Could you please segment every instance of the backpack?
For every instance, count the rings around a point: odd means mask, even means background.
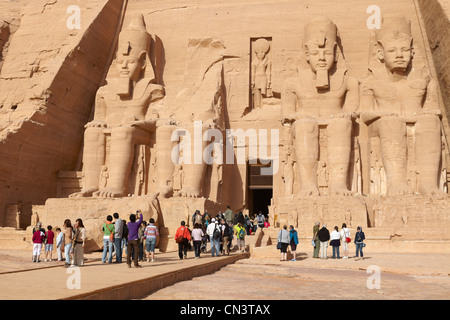
[[[128,239],[129,230],[128,229],[127,224],[123,223],[123,229],[122,238]]]
[[[216,224],[213,234],[213,239],[218,240],[221,238],[221,232],[217,225]]]
[[[244,229],[245,228],[240,228],[238,234],[238,238],[240,239],[244,239],[246,233]]]
[[[231,232],[230,231],[230,227],[227,225],[225,225],[225,228],[223,234],[224,237],[229,237]]]

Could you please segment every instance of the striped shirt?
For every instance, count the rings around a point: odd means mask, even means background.
[[[149,224],[146,228],[144,234],[145,237],[148,238],[155,238],[160,235],[159,234],[158,228],[153,224]]]

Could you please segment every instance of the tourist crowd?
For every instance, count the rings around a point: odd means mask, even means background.
[[[175,241],[178,245],[178,254],[180,259],[187,258],[187,253],[193,248],[195,258],[200,258],[201,253],[206,253],[208,245],[212,256],[229,255],[234,241],[240,252],[245,252],[245,236],[256,232],[256,228],[268,228],[270,225],[267,218],[260,211],[255,217],[249,217],[240,211],[235,214],[228,205],[226,212],[220,212],[212,218],[206,210],[203,214],[198,210],[187,221],[182,221],[174,236]],[[155,248],[159,245],[160,235],[159,230],[152,217],[148,222],[143,220],[143,213],[139,210],[134,214],[130,214],[128,222],[120,218],[118,213],[106,216],[106,221],[102,224],[103,244],[102,263],[112,263],[115,254],[115,263],[122,263],[123,250],[125,250],[127,266],[131,269],[132,263],[136,267],[141,267],[139,261],[155,262]],[[82,266],[84,261],[84,248],[87,237],[86,230],[81,219],[77,219],[74,225],[66,218],[62,228],[56,228],[54,234],[52,226],[48,226],[46,231],[39,221],[33,231],[33,262],[40,262],[41,250],[45,250],[45,261],[52,261],[53,244],[56,248],[58,261],[65,261],[65,268],[71,265]],[[347,259],[349,254],[350,232],[344,222],[340,231],[336,225],[331,234],[324,224],[321,229],[318,221],[313,228],[313,258],[327,259],[327,247],[331,245],[333,254],[332,258],[340,259],[340,245],[343,249],[343,259]],[[287,250],[289,246],[293,255],[292,261],[296,261],[296,251],[299,240],[298,233],[291,224],[288,232],[286,224],[278,233],[277,242],[277,249],[281,250],[281,261],[287,261]],[[360,226],[353,239],[356,247],[356,259],[363,258],[364,234]],[[189,227],[190,222],[193,226],[192,231]]]
[[[266,217],[260,212],[254,217],[249,218],[240,211],[235,214],[228,205],[226,212],[219,212],[213,219],[205,209],[204,215],[198,210],[189,218],[193,225],[192,231],[183,220],[175,235],[175,240],[178,244],[179,254],[180,259],[186,258],[188,251],[194,248],[195,258],[199,258],[201,253],[206,253],[209,242],[212,256],[229,255],[234,238],[240,252],[245,252],[245,236],[254,233],[258,227],[262,228],[270,226]],[[143,213],[139,210],[134,214],[129,215],[129,222],[120,218],[118,213],[106,216],[106,221],[102,224],[103,244],[102,263],[113,263],[113,258],[115,254],[115,263],[122,263],[123,250],[125,250],[127,266],[131,268],[132,262],[135,267],[141,267],[139,261],[155,262],[155,249],[159,243],[160,234],[153,218],[147,222],[143,220]],[[57,227],[54,234],[52,226],[48,226],[46,231],[39,221],[33,231],[33,262],[40,262],[41,252],[44,247],[45,253],[45,261],[52,261],[53,244],[56,244],[57,261],[65,261],[64,267],[72,265],[83,266],[85,244],[87,237],[86,230],[81,219],[77,219],[73,226],[70,219],[65,219],[62,229]]]
[[[313,238],[311,243],[313,247],[313,258],[319,258],[319,253],[321,259],[327,259],[327,249],[330,244],[332,248],[332,259],[340,259],[340,250],[341,244],[343,249],[343,255],[342,259],[349,259],[349,243],[351,243],[351,238],[350,231],[347,227],[346,223],[343,223],[340,232],[338,227],[336,225],[330,235],[330,233],[325,223],[320,229],[320,223],[316,222],[313,228]],[[292,261],[296,261],[296,248],[299,242],[297,232],[291,224],[288,232],[286,224],[279,232],[277,238],[277,249],[281,250],[281,257],[280,261],[287,261],[287,249],[290,244],[293,257]],[[365,235],[360,226],[358,226],[355,234],[354,241],[356,252],[355,260],[363,259],[363,247],[365,247]]]

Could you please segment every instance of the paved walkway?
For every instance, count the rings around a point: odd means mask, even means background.
[[[338,287],[344,291],[336,298],[365,299],[389,298],[398,299],[406,298],[417,299],[425,298],[446,299],[450,293],[450,254],[404,254],[368,253],[366,259],[357,261],[353,260],[313,259],[306,253],[300,253],[296,262],[281,262],[273,257],[247,259],[249,254],[232,253],[229,257],[212,257],[206,253],[199,259],[195,259],[192,252],[188,253],[188,259],[180,260],[176,252],[156,253],[156,262],[152,263],[142,262],[142,268],[128,268],[126,264],[102,264],[100,260],[101,253],[86,254],[87,262],[82,268],[63,268],[61,262],[50,262],[32,263],[29,251],[10,251],[0,250],[0,300],[19,299],[23,300],[44,299],[48,300],[65,299],[139,299],[147,297],[151,299],[186,299],[184,292],[190,292],[200,299],[214,299],[224,296],[223,287],[233,279],[238,283],[254,283],[258,276],[265,287],[248,285],[246,294],[240,293],[233,289],[226,295],[227,299],[309,299],[305,294],[314,290],[320,290],[338,281],[343,282]],[[381,268],[383,283],[383,293],[379,290],[367,290],[366,281],[369,276],[366,271],[374,266]],[[400,292],[414,292],[414,295],[405,296],[397,292],[399,287],[404,289]],[[361,287],[358,295],[350,289],[354,284]],[[286,279],[286,288],[272,291],[281,286]],[[211,286],[216,288],[217,293],[211,292]],[[202,277],[217,272],[213,277]],[[296,280],[297,286],[292,286]],[[225,282],[221,283],[223,277]]]
[[[142,268],[128,268],[126,263],[118,264],[103,264],[98,258],[100,254],[96,254],[81,268],[74,267],[64,268],[61,262],[48,262],[32,263],[28,252],[7,252],[1,251],[0,256],[6,258],[1,260],[0,265],[11,265],[21,260],[25,263],[21,270],[11,271],[6,267],[0,268],[4,272],[0,274],[0,300],[19,299],[23,300],[44,299],[48,300],[65,299],[134,299],[142,297],[146,294],[177,282],[187,280],[214,272],[226,265],[248,257],[248,254],[242,254],[234,253],[227,257],[213,257],[209,254],[205,254],[199,259],[195,259],[192,251],[187,259],[179,260],[177,252],[161,253],[156,255],[155,262],[141,262]]]

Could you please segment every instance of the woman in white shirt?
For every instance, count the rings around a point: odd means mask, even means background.
[[[342,226],[341,233],[340,231],[342,241],[343,251],[343,255],[344,253],[343,259],[348,259],[348,255],[349,251],[348,244],[351,240],[350,239],[350,232],[346,225],[346,223],[343,223]]]
[[[337,259],[340,259],[340,255],[339,250],[341,234],[340,233],[337,226],[335,226],[333,231],[331,232],[330,239],[330,245],[331,245],[333,250],[333,254],[332,258],[335,259],[337,254]]]
[[[193,241],[195,256],[195,258],[200,258],[200,249],[202,241],[204,234],[203,230],[201,229],[201,225],[197,223],[195,223],[194,228],[191,234]]]

